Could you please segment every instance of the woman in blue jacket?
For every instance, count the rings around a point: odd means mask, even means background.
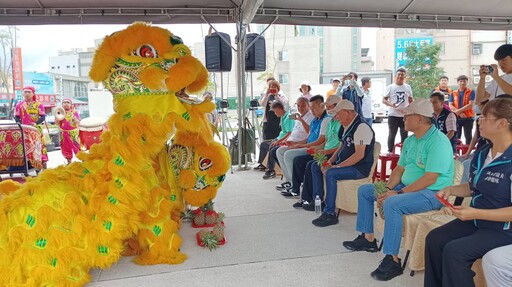
[[[438,195],[446,199],[451,195],[462,197],[472,197],[471,205],[451,208],[452,213],[457,219],[431,231],[426,237],[425,262],[425,273],[424,286],[474,286],[473,278],[475,273],[471,271],[472,263],[494,248],[512,244],[512,230],[510,222],[512,215],[511,183],[512,179],[512,99],[496,99],[489,102],[485,107],[479,120],[481,135],[492,142],[477,150],[471,164],[469,183],[448,187],[438,192]]]

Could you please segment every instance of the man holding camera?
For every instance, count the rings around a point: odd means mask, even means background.
[[[476,91],[476,97],[475,101],[479,103],[487,99],[491,100],[502,94],[512,94],[512,44],[504,44],[495,51],[494,57],[497,62],[498,60],[498,65],[494,64],[486,66],[481,64],[479,72],[480,78]],[[485,79],[486,75],[490,75],[493,79],[485,88]],[[500,77],[498,71],[498,67],[506,74]]]

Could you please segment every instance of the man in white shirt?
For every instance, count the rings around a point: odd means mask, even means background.
[[[371,79],[368,77],[363,77],[361,80],[362,89],[363,93],[362,102],[362,116],[367,123],[371,126],[372,126],[373,121],[371,107],[372,109],[372,102],[370,93],[371,83]]]
[[[411,87],[405,83],[406,71],[404,68],[400,68],[396,71],[395,82],[387,87],[382,103],[389,107],[388,122],[389,133],[388,140],[388,152],[391,153],[395,144],[395,137],[399,127],[400,129],[401,143],[407,138],[408,134],[404,127],[404,124],[402,110],[409,106],[409,105],[413,100],[413,95]]]
[[[262,179],[267,179],[274,178],[276,175],[274,168],[276,162],[279,163],[277,155],[277,151],[282,148],[287,148],[282,150],[284,155],[284,151],[288,149],[288,146],[298,143],[308,138],[309,134],[309,125],[314,117],[310,110],[309,105],[309,100],[303,97],[299,97],[296,102],[298,113],[294,113],[293,115],[289,115],[296,121],[293,129],[289,136],[287,137],[282,145],[271,148],[269,152],[269,156],[268,169]],[[287,187],[291,187],[291,182],[285,182],[279,186]]]
[[[494,64],[490,65],[493,71],[489,71],[488,66],[484,65],[481,65],[479,70],[480,80],[477,87],[475,102],[479,103],[487,99],[492,100],[502,94],[512,94],[512,44],[504,44],[495,51],[494,57],[497,62],[498,60],[498,65]],[[484,88],[486,75],[489,75],[494,79]],[[498,71],[498,67],[506,74],[500,77]]]

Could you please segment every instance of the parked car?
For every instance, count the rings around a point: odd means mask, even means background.
[[[375,97],[373,98],[372,99],[372,116],[374,123],[380,123],[384,120],[383,119],[388,117],[388,110],[386,106],[382,103],[382,97]]]
[[[263,107],[257,107],[259,108],[255,110],[255,113],[257,117],[262,117],[264,113],[264,111]]]

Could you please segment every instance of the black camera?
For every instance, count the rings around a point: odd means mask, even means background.
[[[254,99],[250,101],[250,108],[251,110],[255,110],[257,109],[259,105],[258,100]]]
[[[485,74],[492,74],[494,70],[494,69],[491,65],[487,65],[486,68]]]
[[[222,109],[227,109],[229,108],[229,104],[228,100],[223,99],[222,101],[221,99],[220,105]]]

